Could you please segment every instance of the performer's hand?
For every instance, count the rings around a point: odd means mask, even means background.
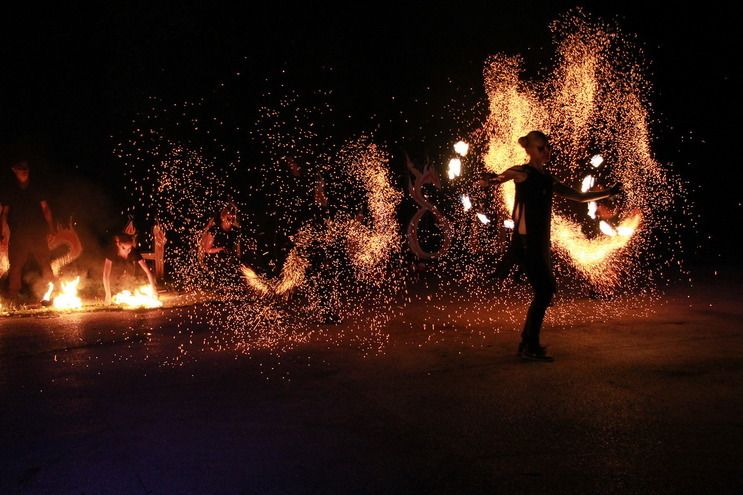
[[[487,172],[483,172],[479,174],[479,177],[476,183],[477,186],[483,188],[487,187],[492,184],[493,180],[494,177],[492,173]]]
[[[482,187],[486,187],[490,185],[500,185],[504,180],[501,175],[491,172],[482,172],[479,177],[477,184]]]

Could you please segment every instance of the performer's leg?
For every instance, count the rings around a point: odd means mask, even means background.
[[[22,271],[29,255],[28,243],[23,237],[15,235],[17,237],[11,237],[9,243],[8,251],[9,263],[9,291],[8,295],[10,299],[16,299],[20,292],[22,281]]]
[[[51,254],[46,244],[46,239],[40,239],[33,243],[33,247],[31,248],[30,253],[35,259],[39,266],[44,284],[45,285],[49,282],[57,283],[56,278],[53,273],[51,267]]]
[[[548,254],[537,252],[531,252],[527,251],[527,260],[525,268],[529,282],[534,292],[534,298],[529,308],[522,333],[522,340],[525,344],[533,349],[537,349],[540,344],[540,333],[546,311],[551,302],[556,290],[555,281],[551,269]]]

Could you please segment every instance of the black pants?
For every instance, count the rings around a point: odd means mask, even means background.
[[[549,241],[540,242],[529,239],[525,235],[514,234],[514,241],[517,260],[525,274],[535,294],[527,313],[522,333],[522,341],[533,347],[538,346],[540,341],[540,332],[546,311],[556,291],[556,285],[551,265]]]
[[[17,297],[21,288],[22,280],[22,269],[30,258],[34,258],[39,266],[44,282],[54,281],[54,277],[50,265],[50,253],[47,245],[47,241],[44,234],[38,235],[34,234],[16,233],[12,233],[9,242],[8,252],[9,262],[9,297],[13,299]]]

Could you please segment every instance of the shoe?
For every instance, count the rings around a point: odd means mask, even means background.
[[[546,347],[541,346],[537,345],[538,346],[524,346],[524,350],[519,354],[522,359],[533,361],[548,362],[553,362],[554,358],[546,354]]]
[[[518,347],[517,354],[518,356],[522,356],[522,355],[526,349],[527,345],[525,341],[522,340],[519,344]]]

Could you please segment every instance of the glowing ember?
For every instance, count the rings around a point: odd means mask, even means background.
[[[77,295],[78,287],[80,280],[79,276],[71,281],[65,282],[61,282],[61,293],[54,298],[53,303],[53,307],[56,309],[63,310],[80,309],[82,306],[82,301]]]
[[[590,174],[583,179],[581,187],[581,192],[586,192],[590,190],[594,185],[595,184],[595,180]]]
[[[588,203],[588,216],[593,219],[596,219],[597,206],[597,202],[593,201]]]
[[[480,222],[484,224],[486,224],[490,223],[490,222],[489,218],[485,215],[481,213],[477,213],[476,215]]]
[[[449,179],[453,179],[461,175],[461,166],[462,164],[460,158],[454,158],[450,160],[448,170],[448,175]]]
[[[463,157],[466,156],[469,150],[469,144],[463,141],[459,141],[454,145],[454,149],[456,153]]]
[[[506,219],[505,221],[504,219],[503,226],[507,229],[514,229],[515,225],[514,221],[511,219]]]
[[[465,211],[469,211],[472,207],[471,201],[468,195],[462,195],[461,200],[464,210]]]
[[[134,290],[134,293],[128,290],[121,291],[112,297],[113,303],[130,309],[139,308],[155,308],[163,306],[161,301],[160,301],[150,285],[144,285]]]
[[[603,164],[604,160],[602,156],[600,155],[595,155],[591,158],[590,162],[593,167],[596,168],[600,167]]]
[[[615,229],[609,224],[605,221],[601,220],[599,225],[601,232],[608,236],[612,237],[617,235],[617,233]]]

